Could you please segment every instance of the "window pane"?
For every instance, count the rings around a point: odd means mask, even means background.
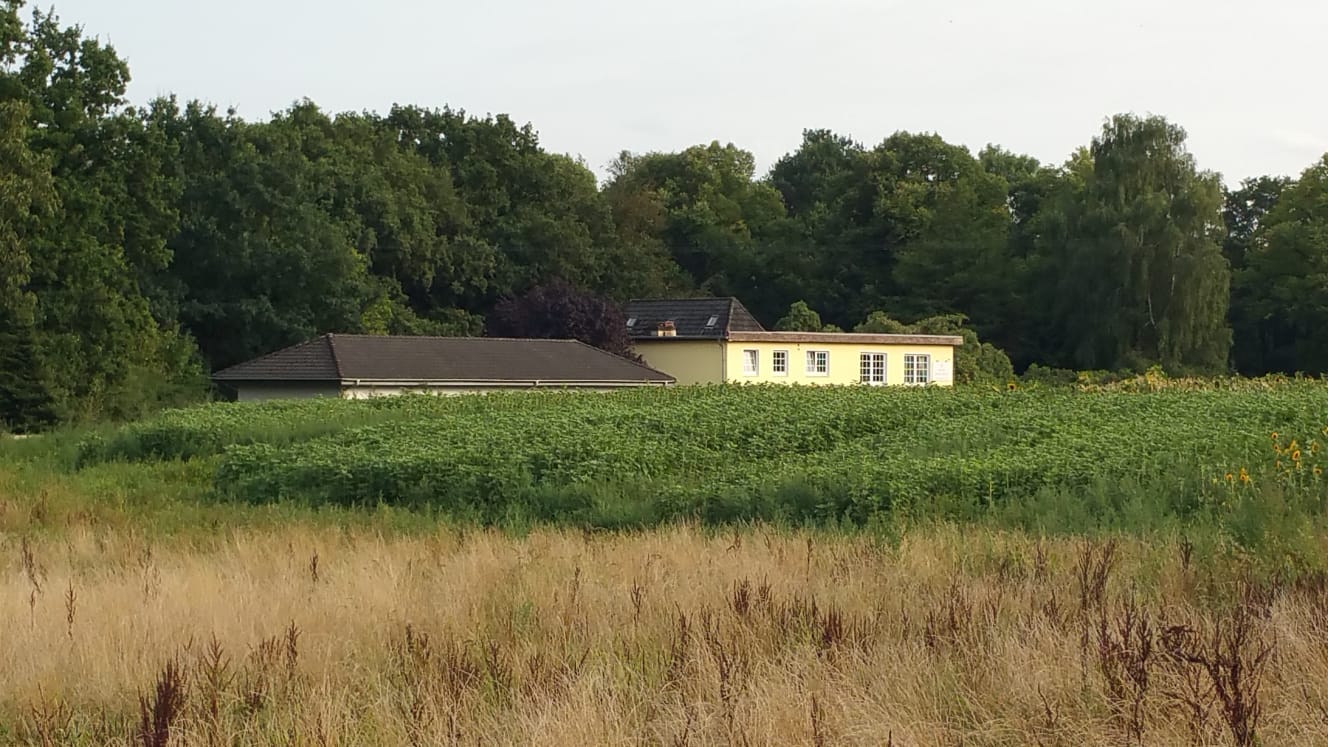
[[[930,363],[930,357],[927,355],[916,355],[905,355],[905,384],[924,384],[929,383]]]
[[[755,350],[743,350],[744,362],[744,375],[757,375],[759,371],[759,351]]]

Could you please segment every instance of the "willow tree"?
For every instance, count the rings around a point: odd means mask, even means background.
[[[1051,210],[1063,211],[1063,230],[1051,248],[1059,280],[1056,292],[1062,302],[1061,333],[1069,364],[1090,368],[1135,367],[1158,362],[1171,370],[1215,371],[1224,367],[1232,335],[1227,322],[1230,270],[1222,251],[1223,197],[1217,174],[1199,171],[1185,146],[1185,131],[1162,118],[1121,115],[1109,120],[1086,154],[1090,160],[1079,179],[1065,180],[1073,194]]]

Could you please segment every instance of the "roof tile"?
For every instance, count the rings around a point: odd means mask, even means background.
[[[754,317],[735,297],[712,297],[708,298],[665,299],[640,299],[629,301],[626,306],[625,313],[629,320],[634,320],[628,334],[637,339],[655,337],[659,324],[670,321],[674,323],[677,337],[695,339],[723,339],[732,331],[760,331],[764,329]],[[711,318],[716,323],[710,324]]]
[[[666,383],[674,380],[672,376],[574,340],[554,340],[329,334],[217,372],[213,378],[219,381],[331,381],[354,380],[391,381],[471,381],[615,382]]]

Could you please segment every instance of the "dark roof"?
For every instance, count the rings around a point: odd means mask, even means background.
[[[217,372],[213,379],[228,382],[261,381],[336,381],[359,380],[385,382],[539,382],[544,384],[571,383],[667,383],[675,380],[672,376],[574,340],[561,340],[328,334]]]
[[[730,332],[752,332],[764,329],[748,310],[734,297],[713,297],[709,298],[663,299],[640,299],[628,301],[625,308],[625,315],[631,323],[628,333],[634,338],[655,338],[659,323],[671,321],[675,324],[677,338],[690,339],[725,339]],[[715,325],[707,324],[714,317]]]

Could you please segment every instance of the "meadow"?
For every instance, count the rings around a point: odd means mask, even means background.
[[[1139,382],[1082,390],[1016,391],[714,387],[587,396],[562,394],[198,406],[127,424],[0,442],[0,745],[464,744],[853,745],[1255,745],[1328,743],[1328,527],[1323,506],[1328,387],[1312,381]]]

